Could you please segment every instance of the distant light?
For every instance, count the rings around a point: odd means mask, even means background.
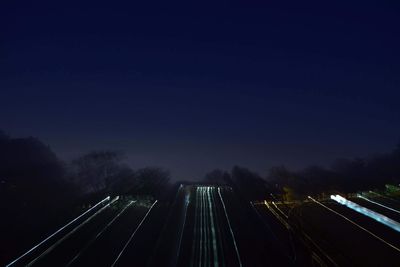
[[[345,198],[339,195],[331,195],[330,198],[335,201],[351,209],[371,218],[391,228],[396,231],[400,232],[400,223],[397,222],[381,214],[364,207],[353,202],[348,200]]]

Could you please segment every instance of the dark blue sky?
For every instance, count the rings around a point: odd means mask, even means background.
[[[235,164],[247,166],[263,174],[273,165],[282,164],[298,168],[314,163],[329,164],[337,157],[365,156],[372,153],[390,151],[400,139],[400,8],[380,1],[335,3],[322,1],[306,4],[302,1],[268,4],[256,1],[185,4],[163,1],[146,3],[101,1],[85,2],[35,1],[15,2],[0,5],[0,127],[13,136],[36,136],[48,144],[63,158],[67,159],[93,149],[123,149],[131,166],[157,165],[169,168],[178,179],[193,179],[216,167],[229,169]]]

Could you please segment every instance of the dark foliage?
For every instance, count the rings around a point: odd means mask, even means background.
[[[43,235],[48,230],[45,228],[51,224],[57,224],[57,220],[63,216],[65,208],[71,205],[75,200],[77,195],[77,191],[75,187],[65,179],[65,169],[63,164],[50,149],[50,148],[37,139],[32,137],[26,138],[11,138],[2,133],[0,135],[0,209],[1,213],[0,228],[8,230],[0,235],[0,244],[8,244],[0,249],[0,263],[18,250],[32,244],[32,239],[36,239]],[[18,237],[18,242],[14,242],[16,237]]]
[[[366,190],[379,187],[383,187],[386,183],[391,183],[398,184],[400,181],[400,147],[398,146],[393,152],[366,158],[346,159],[339,159],[335,161],[330,168],[326,168],[317,166],[312,166],[299,171],[290,171],[283,166],[271,168],[266,179],[281,189],[285,187],[289,188],[295,192],[297,196],[304,196],[308,194],[317,194],[325,192],[330,192],[337,191],[349,193],[361,190]]]
[[[170,177],[170,173],[166,170],[156,167],[147,167],[135,171],[123,163],[123,157],[120,152],[103,150],[104,151],[94,151],[84,155],[74,160],[71,165],[70,176],[72,180],[82,188],[85,193],[94,193],[103,192],[109,194],[119,195],[123,194],[138,195],[147,195],[157,198],[161,196],[163,191],[169,186]]]
[[[2,203],[12,203],[13,208],[17,209],[28,210],[35,208],[38,204],[42,209],[45,207],[51,207],[68,196],[74,194],[74,189],[70,183],[65,179],[65,169],[63,164],[49,148],[37,139],[32,137],[26,138],[10,138],[3,135],[0,139],[0,163],[1,193]]]
[[[267,189],[269,186],[266,182],[261,176],[256,173],[249,170],[249,169],[237,166],[234,166],[231,173],[231,180],[235,188],[242,196],[248,200],[265,199],[267,193]]]
[[[131,192],[136,194],[143,195],[150,195],[156,198],[160,198],[162,195],[164,190],[168,189],[170,179],[171,177],[169,171],[156,167],[148,167],[137,170],[135,174],[136,182],[136,187],[132,188]]]
[[[231,180],[230,175],[228,172],[218,169],[216,169],[206,174],[204,178],[204,181],[207,183],[218,185],[226,185],[231,183]]]

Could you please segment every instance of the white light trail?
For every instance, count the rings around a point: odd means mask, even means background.
[[[90,247],[91,244],[97,240],[108,228],[109,227],[119,218],[121,214],[123,214],[126,209],[136,202],[137,201],[130,201],[112,220],[93,238],[87,243],[83,249],[80,250],[66,266],[70,266],[75,260],[79,258],[86,249]]]
[[[288,229],[290,229],[290,225],[271,207],[271,205],[270,207],[267,201],[264,201],[264,203],[273,215]]]
[[[203,238],[204,234],[203,233],[203,221],[204,215],[203,217],[203,212],[204,206],[203,208],[202,194],[202,190],[203,189],[199,188],[198,189],[200,204],[200,244],[199,261],[199,265],[200,267],[202,266],[203,248],[203,243],[204,245]]]
[[[210,260],[211,251],[210,236],[210,226],[208,210],[207,197],[207,188],[209,187],[205,187],[204,189],[203,187],[203,193],[204,203],[205,211],[204,209],[205,214],[206,226],[206,232],[207,240],[206,238],[207,256],[207,265],[209,265],[211,261]]]
[[[198,202],[199,204],[199,199],[198,188],[196,188],[196,194],[195,192],[196,197],[195,204],[195,214],[194,231],[194,239],[192,245],[192,254],[190,266],[193,267],[194,265],[194,260],[196,249],[196,243],[195,241],[199,234],[198,225],[198,215],[199,207]]]
[[[400,224],[397,222],[381,214],[364,207],[353,202],[339,195],[331,195],[330,198],[343,205],[353,210],[373,219],[391,228],[396,231],[400,232]]]
[[[207,214],[207,207],[205,195],[205,187],[201,187],[202,194],[203,210],[204,223],[205,231],[204,237],[205,249],[205,253],[204,261],[207,266],[209,263],[209,240],[208,242],[209,235],[209,231],[208,227],[209,227]]]
[[[130,237],[121,251],[111,266],[112,267],[114,267],[117,263],[127,247],[130,243],[133,238],[138,230],[141,226],[150,213],[155,204],[159,201],[157,200],[155,200],[155,201],[151,206],[139,224],[136,228],[135,230]]]
[[[272,201],[272,203],[275,207],[284,217],[288,219],[288,215],[287,215],[278,207],[274,201]]]
[[[178,261],[181,248],[181,245],[184,231],[186,223],[187,212],[188,206],[190,202],[190,191],[186,191],[184,202],[184,209],[183,214],[184,212],[184,217],[183,222],[181,228],[180,235],[177,252],[176,259],[176,261]]]
[[[211,195],[211,199],[213,203],[213,205],[215,212],[215,221],[217,232],[219,242],[218,243],[221,253],[219,256],[221,259],[222,266],[225,266],[225,261],[224,254],[221,241],[222,239],[222,235],[221,230],[219,225],[220,225],[218,214],[216,211],[216,207],[215,192],[215,188],[213,188],[213,192]]]
[[[9,263],[6,267],[12,266],[13,265],[23,258],[46,242],[60,232],[75,222],[94,209],[105,202],[110,200],[110,196],[107,196],[106,198],[99,202],[89,209],[65,225],[36,245],[20,256],[16,259]]]
[[[238,260],[239,264],[240,267],[242,267],[242,264],[238,249],[235,238],[230,222],[227,212],[225,204],[220,191],[220,187],[218,187],[218,193],[223,206],[224,211],[228,224],[233,241],[234,245]]]
[[[212,241],[214,260],[214,266],[218,267],[218,256],[217,243],[215,229],[214,223],[214,219],[212,207],[211,196],[210,192],[210,188],[207,188],[207,193],[209,212],[211,224],[211,230],[213,241]],[[213,187],[212,189],[214,189]]]
[[[60,239],[46,250],[33,260],[27,264],[27,266],[31,266],[32,265],[37,261],[57,247],[57,246],[83,226],[92,220],[95,216],[99,214],[107,208],[112,204],[120,198],[118,197],[116,197],[95,213],[88,218],[83,222],[77,226],[72,230]]]
[[[400,211],[397,210],[382,204],[375,201],[369,199],[359,194],[357,194],[357,197],[365,200],[369,202],[382,207],[397,213],[400,213]]]
[[[389,246],[399,252],[400,252],[400,248],[398,248],[370,231],[345,216],[316,200],[310,196],[308,196],[309,199],[328,210],[341,217],[347,221],[373,236],[375,238]]]

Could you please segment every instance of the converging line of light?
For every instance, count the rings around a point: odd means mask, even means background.
[[[130,201],[112,220],[93,238],[87,243],[83,249],[75,255],[75,257],[65,266],[70,266],[73,262],[81,256],[84,251],[88,248],[108,229],[125,211],[128,208],[137,201]]]
[[[242,264],[240,256],[236,242],[235,238],[230,222],[226,209],[225,204],[220,191],[220,189],[218,186],[218,193],[222,203],[225,215],[227,220],[231,235],[232,235],[234,245],[238,260],[239,264],[240,267],[242,267]]]
[[[203,247],[204,243],[203,239],[205,234],[203,228],[203,223],[204,225],[203,218],[204,220],[203,212],[204,208],[203,204],[202,189],[203,188],[198,188],[199,197],[200,205],[200,243],[199,260],[199,266],[202,266],[203,252]]]
[[[155,200],[155,201],[151,206],[139,224],[136,228],[135,230],[130,237],[121,251],[111,266],[112,267],[114,267],[117,263],[127,247],[130,243],[133,238],[138,230],[141,226],[150,213],[155,204],[159,201],[157,200]]]
[[[222,242],[221,244],[222,236],[220,224],[220,219],[217,212],[216,207],[217,207],[215,197],[215,189],[213,186],[213,193],[211,194],[211,198],[213,205],[215,213],[215,223],[217,231],[218,239],[218,246],[220,249],[221,253],[219,254],[221,265],[223,267],[225,267],[225,259],[223,251]]]
[[[103,207],[95,213],[85,220],[85,221],[78,225],[72,230],[56,242],[42,253],[37,257],[26,265],[26,266],[30,266],[49,253],[54,249],[61,243],[70,236],[83,226],[89,222],[95,217],[107,208],[112,204],[120,198],[117,196],[108,203]]]
[[[194,265],[194,261],[196,250],[196,246],[198,242],[195,241],[199,239],[198,237],[200,233],[199,229],[198,231],[198,227],[199,221],[198,223],[199,214],[198,216],[199,210],[199,201],[198,186],[196,189],[195,196],[196,194],[195,205],[195,215],[194,228],[193,233],[194,231],[193,237],[194,235],[194,239],[192,243],[192,254],[191,258],[190,267],[193,267]]]
[[[389,197],[386,195],[381,194],[374,191],[369,191],[369,193],[373,194],[380,197],[384,198],[393,202],[399,203],[399,201],[390,197]]]
[[[99,202],[89,209],[68,223],[52,234],[36,245],[20,256],[16,259],[11,262],[7,265],[5,266],[7,267],[11,266],[18,262],[21,259],[39,247],[47,241],[66,228],[94,209],[105,202],[110,200],[110,196],[107,196],[106,198]]]
[[[272,203],[275,207],[284,217],[288,219],[288,215],[287,215],[282,211],[283,210],[279,208],[273,200]]]
[[[290,229],[290,226],[278,213],[269,205],[267,201],[264,201],[264,203],[273,215],[288,229]]]
[[[331,195],[330,198],[343,205],[368,217],[369,217],[389,227],[396,231],[400,232],[400,224],[397,222],[381,214],[364,207],[353,202],[339,195]]]
[[[400,252],[400,249],[388,242],[378,236],[367,229],[358,224],[345,216],[334,210],[325,205],[320,202],[309,196],[308,197],[309,199],[328,210],[341,217],[352,224],[356,226],[362,230],[368,233],[377,239],[382,242],[399,252]]]
[[[369,202],[382,207],[397,213],[400,213],[400,211],[397,210],[382,204],[375,201],[373,201],[359,194],[357,194],[357,197],[365,200]]]
[[[207,193],[209,212],[211,224],[211,231],[213,240],[212,242],[214,261],[214,266],[217,267],[219,266],[218,261],[218,255],[217,244],[215,227],[214,222],[214,218],[212,206],[211,196],[210,192],[210,188],[207,189]],[[211,187],[211,191],[213,191],[215,187]]]
[[[178,247],[177,251],[176,260],[177,261],[179,260],[180,250],[181,250],[181,246],[184,230],[186,225],[186,221],[188,206],[190,202],[190,191],[186,191],[185,195],[183,212],[184,214],[183,218],[183,222],[181,228]]]
[[[209,188],[207,187],[203,187],[203,191],[204,209],[205,226],[206,234],[206,260],[207,266],[209,266],[211,261],[210,258],[211,253],[210,240],[210,227],[209,218],[207,201],[206,197],[206,188]]]

